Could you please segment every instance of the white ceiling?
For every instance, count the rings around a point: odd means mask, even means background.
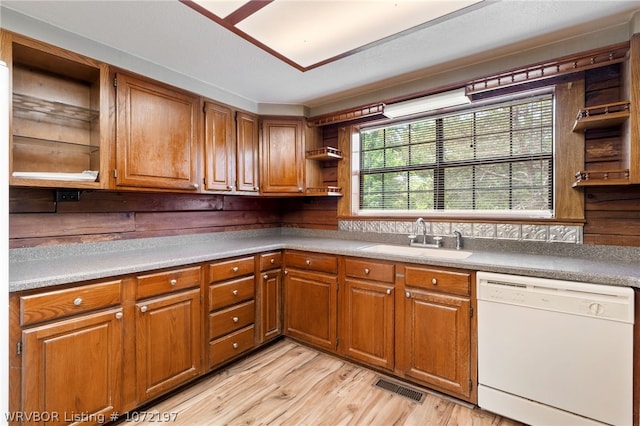
[[[480,53],[487,58],[512,54],[606,28],[628,23],[634,11],[640,11],[640,1],[524,0],[483,1],[435,21],[419,29],[383,42],[374,43],[371,47],[304,72],[275,57],[177,0],[98,1],[24,1],[0,0],[1,11],[10,16],[30,17],[66,31],[107,46],[183,76],[236,98],[258,105],[270,104],[301,105],[321,110],[323,106],[365,92],[379,90],[391,84],[397,85],[428,73],[430,69],[464,66],[468,57],[476,61]],[[331,22],[326,22],[326,34],[332,33]],[[360,0],[362,9],[374,0]],[[42,29],[37,35],[46,37],[47,31]],[[300,2],[309,0],[284,0],[291,2]],[[355,23],[359,16],[352,16]]]

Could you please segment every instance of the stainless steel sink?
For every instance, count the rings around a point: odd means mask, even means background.
[[[473,252],[461,250],[454,250],[439,248],[431,248],[411,246],[390,245],[384,244],[377,244],[375,245],[360,247],[359,250],[370,252],[388,254],[392,254],[404,256],[429,257],[439,258],[460,259],[465,259],[472,255]]]

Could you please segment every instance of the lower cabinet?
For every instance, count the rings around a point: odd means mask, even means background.
[[[257,315],[260,324],[257,339],[258,344],[271,340],[281,335],[283,331],[283,318],[282,301],[283,293],[282,289],[283,285],[282,278],[282,256],[281,252],[264,253],[259,256],[259,265],[260,273],[258,281],[258,292],[257,299],[259,302],[259,314]]]
[[[83,315],[62,321],[27,329],[22,333],[23,355],[23,364],[30,367],[22,369],[22,405],[20,412],[30,415],[30,420],[24,420],[29,424],[64,424],[77,422],[82,423],[81,419],[107,420],[120,410],[120,379],[122,375],[122,308],[114,308],[102,312]],[[39,414],[40,418],[33,417]]]
[[[209,311],[208,322],[208,368],[214,368],[253,348],[255,339],[255,265],[254,256],[239,258],[212,263],[208,268],[208,307]]]
[[[198,375],[202,371],[201,353],[202,349],[201,326],[200,287],[193,289],[141,301],[136,304],[136,367],[138,398],[139,402],[154,398]]]
[[[284,296],[285,304],[285,334],[320,348],[335,351],[337,344],[337,286],[338,282],[337,273],[337,256],[300,252],[285,252],[285,276],[284,280],[285,292]]]
[[[390,263],[361,259],[348,258],[344,260],[346,278],[341,288],[339,303],[341,307],[339,344],[341,354],[373,366],[393,370],[395,363],[395,265]]]
[[[111,415],[121,411],[121,398],[123,366],[123,309],[121,305],[121,280],[115,280],[62,289],[23,293],[10,296],[10,338],[16,339],[15,350],[10,357],[10,411],[14,414],[23,414],[22,418],[5,418],[11,424],[42,424],[95,423],[109,420]]]
[[[471,321],[472,315],[470,294],[471,290],[471,274],[467,272],[454,271],[408,266],[405,269],[405,299],[403,312],[404,330],[404,337],[399,348],[402,358],[400,369],[406,377],[465,400],[472,400],[472,334]]]

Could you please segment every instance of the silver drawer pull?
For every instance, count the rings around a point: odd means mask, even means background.
[[[232,319],[232,320],[234,323],[238,323],[239,319],[238,317],[234,316]]]
[[[268,279],[268,275],[266,273],[263,277],[265,280]]]
[[[311,265],[311,261],[310,260],[306,260],[306,265]]]
[[[233,272],[238,272],[239,268],[236,266],[235,265],[232,269]]]
[[[144,313],[147,312],[148,308],[145,304],[144,306],[140,307],[140,312]]]
[[[364,270],[364,274],[367,275],[371,272],[370,271],[369,268],[365,268]]]
[[[432,278],[431,282],[433,285],[437,285],[437,280],[436,278]]]
[[[123,314],[122,312],[118,312],[115,314],[115,318],[118,319],[119,319],[123,318]]]
[[[239,290],[233,290],[232,293],[234,296],[237,296],[239,292],[237,291]]]
[[[238,349],[239,346],[238,343],[234,342],[232,345],[233,349]]]
[[[171,279],[170,281],[170,285],[173,286],[175,286],[177,284],[177,280],[175,279]]]
[[[275,263],[275,259],[273,257],[271,260],[270,258],[270,263],[273,264]]]
[[[76,298],[73,302],[74,305],[76,306],[80,306],[82,304],[83,300],[82,298]]]
[[[405,294],[406,297],[409,298],[411,297],[411,293],[408,291],[406,291]]]
[[[391,295],[392,291],[392,289],[387,289],[386,292],[387,295]]]

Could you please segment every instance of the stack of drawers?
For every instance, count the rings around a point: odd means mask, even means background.
[[[208,293],[209,309],[209,368],[215,367],[254,347],[255,291],[254,256],[249,256],[210,264],[208,269],[209,285]]]

